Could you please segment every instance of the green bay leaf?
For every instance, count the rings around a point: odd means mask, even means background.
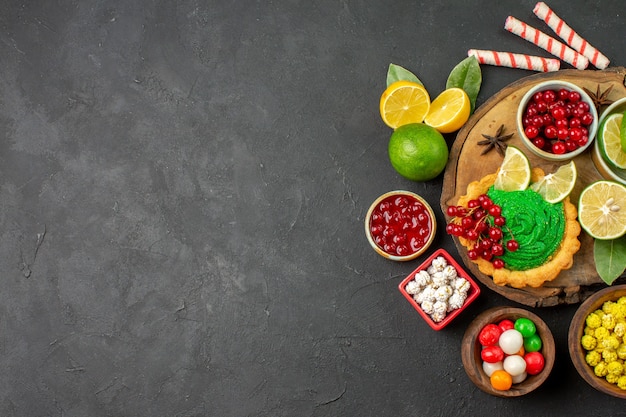
[[[388,69],[386,82],[388,86],[397,81],[403,80],[415,82],[423,86],[423,83],[419,80],[417,76],[410,71],[406,69],[401,66],[391,63]]]
[[[451,88],[461,88],[466,92],[470,100],[471,108],[471,112],[473,113],[482,82],[482,75],[479,62],[476,57],[471,56],[464,59],[453,68],[448,77],[446,84],[446,89]]]
[[[620,238],[612,240],[603,240],[595,239],[594,244],[594,260],[597,272],[605,283],[610,285],[626,271],[626,235]]]

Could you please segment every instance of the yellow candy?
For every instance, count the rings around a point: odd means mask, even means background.
[[[623,366],[620,362],[616,361],[613,361],[607,364],[607,371],[609,375],[618,376],[620,376],[623,372]]]
[[[626,333],[626,322],[617,322],[613,330],[616,336],[621,337],[623,337]]]
[[[597,351],[589,351],[585,357],[586,363],[591,366],[594,367],[600,363],[602,358],[601,359],[601,354]]]
[[[618,381],[620,376],[619,375],[607,374],[605,377],[606,381],[612,384],[617,384]]]
[[[604,362],[599,362],[594,368],[594,372],[596,376],[601,377],[605,377],[608,373],[607,364]]]
[[[599,315],[595,313],[592,313],[587,316],[586,320],[586,324],[589,328],[594,329],[599,328],[602,322],[602,321]]]
[[[616,351],[617,354],[619,359],[626,360],[626,346],[625,344],[621,344]]]
[[[625,390],[626,390],[626,376],[622,376],[618,378],[617,385],[620,389]]]
[[[620,342],[617,337],[613,335],[609,335],[601,340],[601,344],[602,348],[613,351],[617,349],[619,347],[620,343]]]
[[[603,327],[599,327],[595,329],[594,334],[594,335],[598,341],[600,341],[605,338],[609,336],[610,334],[609,330]]]
[[[616,322],[615,316],[611,313],[604,314],[601,319],[602,327],[607,328],[605,329],[611,330],[615,328]]]
[[[597,340],[594,336],[585,334],[587,335],[583,335],[581,339],[581,343],[584,349],[588,351],[595,349],[597,345]]]
[[[612,301],[605,301],[601,309],[604,313],[611,313],[613,310],[616,303]]]
[[[609,350],[607,349],[602,351],[602,357],[604,361],[608,363],[614,361],[616,361],[618,358],[617,353],[613,350]]]

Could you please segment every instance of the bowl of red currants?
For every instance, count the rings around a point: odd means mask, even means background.
[[[598,115],[593,102],[587,93],[583,89],[572,83],[558,80],[542,82],[534,86],[522,97],[517,114],[517,124],[518,132],[525,146],[534,154],[545,159],[555,161],[563,161],[568,160],[584,152],[591,144],[595,138],[598,126]]]
[[[436,221],[434,212],[428,202],[418,195],[408,191],[397,190],[385,193],[376,199],[369,208],[365,218],[365,230],[368,241],[374,250],[383,257],[396,261],[409,261],[415,259],[426,251],[434,239],[436,232]]]

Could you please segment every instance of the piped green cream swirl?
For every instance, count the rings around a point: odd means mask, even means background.
[[[502,215],[506,220],[506,225],[502,228],[503,234],[503,243],[514,238],[519,244],[519,250],[512,252],[506,250],[502,258],[507,269],[521,271],[531,269],[542,265],[548,261],[559,247],[565,231],[565,216],[562,202],[554,204],[548,203],[536,192],[530,189],[508,192],[495,189],[491,187],[488,192],[489,197],[502,208]]]

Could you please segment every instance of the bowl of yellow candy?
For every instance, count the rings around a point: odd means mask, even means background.
[[[568,335],[568,344],[570,356],[577,371],[584,380],[596,390],[615,397],[626,399],[626,285],[616,285],[601,290],[589,297],[580,305],[571,322]]]

